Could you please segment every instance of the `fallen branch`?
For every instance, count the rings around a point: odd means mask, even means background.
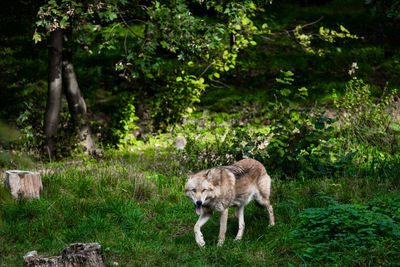
[[[289,38],[291,33],[295,33],[298,26],[297,27],[291,30],[287,30],[280,32],[273,33],[269,33],[269,35],[273,36],[277,36],[285,34],[289,36]],[[302,25],[300,25],[301,30],[302,29],[313,25],[323,20],[324,16],[321,16],[320,18],[315,21]],[[258,36],[265,40],[270,41],[274,40],[270,38],[262,35],[256,35]]]

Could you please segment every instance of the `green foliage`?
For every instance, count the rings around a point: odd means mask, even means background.
[[[43,37],[46,36],[46,31],[51,32],[57,29],[73,29],[78,32],[79,39],[74,41],[85,43],[86,39],[83,31],[88,30],[93,31],[97,30],[93,22],[97,19],[99,19],[104,22],[111,22],[117,18],[117,1],[112,0],[90,1],[83,1],[85,2],[66,0],[47,0],[43,6],[41,6],[38,12],[38,21],[35,23],[37,27],[33,36],[35,43],[42,41]],[[121,1],[122,5],[125,1]]]
[[[305,100],[308,95],[307,89],[303,87],[294,91],[289,87],[294,80],[291,71],[282,72],[282,77],[275,79],[285,88],[278,90],[280,96],[276,96],[275,102],[270,102],[267,110],[262,113],[261,117],[253,121],[261,127],[239,125],[240,118],[236,121],[231,121],[228,129],[220,131],[212,124],[208,126],[213,133],[213,137],[204,142],[199,141],[199,135],[192,136],[188,133],[186,137],[188,141],[185,150],[189,157],[190,164],[200,163],[203,168],[224,164],[230,164],[245,157],[255,158],[268,166],[271,172],[293,178],[331,174],[339,164],[335,166],[332,160],[335,151],[331,151],[331,145],[330,140],[335,132],[333,125],[335,120],[325,117],[322,110],[303,108],[296,108],[294,103]],[[195,132],[200,129],[191,129]]]
[[[15,129],[13,129],[6,125],[4,122],[0,121],[0,144],[2,144],[6,145],[10,142],[18,140],[19,136],[19,132]]]
[[[350,82],[345,94],[342,98],[337,97],[336,104],[365,110],[366,118],[344,115],[348,112],[339,107],[339,122],[332,118],[336,114],[325,115],[325,109],[298,107],[299,103],[307,103],[308,92],[306,88],[293,89],[291,85],[294,81],[292,71],[282,72],[282,77],[275,79],[284,87],[279,90],[274,102],[270,102],[268,108],[260,112],[250,120],[251,124],[245,125],[243,114],[238,113],[236,119],[224,119],[219,122],[215,119],[206,119],[206,128],[194,127],[184,134],[188,141],[185,150],[188,156],[188,163],[203,168],[208,168],[213,166],[230,164],[245,157],[255,158],[269,167],[269,172],[280,177],[299,178],[316,177],[327,175],[338,177],[345,174],[351,174],[360,177],[375,175],[379,177],[391,177],[399,172],[398,164],[399,160],[397,153],[398,147],[393,119],[388,111],[393,101],[393,94],[389,94],[383,102],[372,101],[370,93],[365,91],[368,86],[361,87],[354,86],[360,82],[355,80]],[[367,132],[375,132],[375,129],[385,129],[380,136],[373,137]],[[200,119],[194,123],[203,124]],[[208,136],[201,132],[210,132]],[[356,93],[357,90],[365,90]]]
[[[36,155],[40,154],[38,149],[43,146],[43,137],[44,137],[42,124],[44,115],[44,106],[38,106],[36,102],[35,104],[30,101],[25,103],[26,109],[19,116],[16,120],[16,124],[20,130],[21,138],[17,141],[21,146],[23,150],[29,151]]]
[[[169,125],[173,125],[180,121],[186,115],[192,112],[194,108],[194,104],[200,101],[200,95],[204,92],[207,85],[202,77],[197,78],[197,76],[185,74],[185,71],[182,71],[182,76],[175,77],[175,80],[165,85],[161,92],[157,93],[153,108],[153,116],[154,120],[153,122],[157,128],[166,129]]]
[[[183,116],[194,110],[194,104],[199,102],[201,95],[212,81],[217,81],[221,78],[222,74],[235,68],[237,56],[239,52],[256,44],[252,37],[262,32],[252,21],[255,12],[261,9],[250,1],[243,3],[233,1],[222,5],[214,1],[200,2],[180,1],[156,1],[149,4],[142,15],[150,20],[134,20],[138,23],[128,26],[133,35],[132,39],[128,34],[124,38],[126,57],[117,64],[117,68],[130,83],[137,84],[141,93],[137,94],[150,96],[147,100],[153,108],[154,125],[156,129],[166,130],[170,125],[174,125],[182,120]],[[138,17],[127,10],[120,17]]]
[[[300,101],[305,100],[308,95],[308,90],[303,87],[296,90],[285,88],[280,90],[275,102],[270,102],[270,109],[267,114],[272,127],[272,135],[267,148],[267,158],[262,161],[273,168],[281,170],[286,175],[290,177],[299,176],[301,177],[318,174],[326,174],[330,172],[330,151],[328,141],[333,137],[334,129],[333,124],[335,120],[325,117],[323,110],[293,107],[293,101]],[[289,71],[284,73],[282,70],[283,78],[277,78],[277,82],[287,86],[291,85],[293,81],[293,73]]]
[[[30,159],[20,152],[14,150],[10,152],[10,148],[13,148],[13,143],[18,141],[21,135],[17,130],[11,127],[0,121],[0,168],[6,168],[10,166],[17,168],[31,167],[32,163]],[[0,187],[0,200],[5,195],[5,191]],[[0,225],[1,223],[1,215],[0,217]]]
[[[369,83],[382,73],[385,80],[395,82],[398,71],[398,49],[387,49],[386,45],[378,47],[367,38],[363,43],[345,42],[350,33],[367,37],[364,25],[375,25],[360,5],[350,0],[351,10],[359,10],[354,14],[334,1],[327,5],[321,5],[318,10],[325,18],[319,23],[288,32],[299,24],[306,25],[316,19],[315,7],[302,7],[277,1],[267,6],[265,1],[228,1],[223,3],[215,1],[158,1],[138,6],[136,1],[89,1],[81,2],[65,1],[47,1],[38,12],[37,37],[45,37],[44,32],[55,28],[73,29],[74,39],[81,44],[75,47],[79,54],[74,62],[85,62],[87,55],[81,51],[97,54],[96,44],[107,49],[102,50],[105,57],[114,56],[108,62],[112,64],[123,58],[115,67],[129,82],[128,89],[138,102],[151,106],[156,128],[167,129],[167,125],[182,121],[182,117],[194,110],[202,94],[211,87],[220,86],[222,81],[226,86],[235,85],[229,92],[243,86],[246,95],[266,96],[260,101],[271,100],[274,88],[270,84],[278,69],[290,69],[299,74],[296,83],[307,88],[312,99],[316,94],[329,100],[331,89],[335,88],[340,92],[344,84],[343,77],[350,62],[360,59],[360,76]],[[3,104],[13,100],[11,91],[22,89],[26,82],[22,80],[21,66],[13,66],[22,60],[21,52],[30,53],[31,49],[16,47],[15,42],[1,50],[2,85],[10,85],[18,80],[18,87],[9,87],[2,94]],[[327,43],[332,53],[323,58],[302,53],[295,44],[302,34],[310,35],[312,48],[317,52],[322,42]],[[95,87],[103,87],[103,80],[99,80],[88,86],[81,86],[86,96],[91,98],[90,108],[97,101]],[[97,61],[95,69],[92,64],[77,75],[81,83],[82,78],[91,81],[95,73],[102,71]],[[19,104],[17,113],[9,107],[0,113],[8,117],[23,112],[26,108]],[[232,95],[235,104],[244,101],[242,96]],[[285,30],[293,37],[295,32],[298,38],[286,39]],[[23,73],[32,73],[23,62]],[[35,58],[32,65],[36,65],[38,59],[45,58],[44,54]],[[225,107],[224,101],[213,101],[218,105]],[[202,77],[205,81],[201,84],[193,84]],[[371,29],[371,36],[375,36],[376,30]],[[355,22],[353,17],[366,23]],[[391,25],[384,25],[385,32]],[[106,86],[105,90],[111,90],[112,86]],[[115,76],[112,82],[119,82]],[[11,80],[17,73],[21,74]],[[263,37],[274,39],[269,41]]]
[[[320,48],[316,49],[312,47],[312,40],[315,39],[314,34],[309,34],[303,33],[303,26],[300,25],[295,28],[294,32],[294,36],[300,45],[309,53],[316,54],[321,56],[329,52],[332,49]],[[340,25],[340,31],[332,30],[321,26],[317,35],[318,39],[328,43],[334,43],[337,39],[341,38],[345,38],[358,39],[359,37],[350,33],[343,25]]]
[[[118,95],[117,108],[118,112],[113,114],[114,117],[113,120],[117,125],[111,125],[112,133],[112,139],[115,139],[112,143],[117,145],[117,147],[121,148],[126,147],[130,145],[134,145],[136,142],[136,138],[132,132],[134,130],[138,129],[138,126],[134,125],[138,118],[135,114],[135,106],[133,105],[135,98],[130,94],[125,92]]]
[[[298,248],[297,253],[308,262],[317,263],[334,263],[339,261],[344,262],[361,264],[362,265],[369,261],[368,256],[372,250],[378,251],[383,246],[394,246],[388,254],[388,258],[395,257],[393,253],[398,246],[400,239],[400,232],[398,216],[393,214],[400,208],[399,199],[394,200],[389,198],[380,205],[378,201],[370,206],[351,204],[340,204],[328,197],[329,206],[321,208],[312,208],[304,210],[299,216],[300,220],[296,231],[294,231],[291,238],[298,240],[298,244],[302,248]],[[390,207],[385,207],[385,203],[390,203]]]
[[[348,84],[343,96],[340,97],[334,93],[334,102],[335,106],[338,111],[339,122],[341,126],[341,135],[349,140],[348,144],[353,143],[369,145],[379,148],[380,150],[395,153],[398,148],[398,139],[397,135],[398,131],[396,127],[396,120],[389,111],[392,107],[396,90],[389,92],[377,101],[374,101],[371,92],[370,86],[366,84],[360,79],[353,79]],[[345,149],[350,149],[348,145]]]
[[[189,166],[196,166],[196,170],[201,169],[209,168],[220,165],[229,165],[245,157],[251,157],[262,161],[265,155],[260,153],[264,150],[270,132],[270,128],[264,124],[259,127],[252,125],[243,125],[246,114],[233,114],[221,113],[208,115],[200,113],[203,116],[199,118],[193,118],[181,127],[178,127],[175,131],[186,138],[187,142],[185,146],[183,157],[183,162]]]

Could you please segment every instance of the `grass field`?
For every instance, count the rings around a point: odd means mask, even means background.
[[[193,229],[197,217],[192,203],[185,198],[183,188],[189,166],[182,166],[176,152],[170,151],[146,152],[116,153],[99,162],[87,164],[76,163],[59,163],[51,165],[51,172],[43,175],[44,193],[40,200],[14,200],[1,188],[0,252],[1,266],[23,266],[23,256],[27,251],[36,250],[42,255],[57,255],[68,244],[76,242],[99,242],[103,248],[105,259],[108,265],[131,266],[177,265],[200,266],[251,266],[309,265],[308,260],[299,254],[298,245],[301,240],[296,240],[292,234],[299,224],[299,215],[304,209],[324,207],[328,205],[327,197],[332,197],[340,203],[357,204],[366,204],[377,198],[390,196],[399,197],[399,180],[380,180],[373,177],[360,179],[345,177],[333,180],[328,178],[312,179],[305,181],[273,180],[272,197],[277,224],[273,227],[268,227],[268,219],[266,211],[252,203],[245,209],[246,228],[243,240],[239,242],[233,242],[238,226],[233,210],[230,211],[226,241],[222,248],[217,247],[219,224],[219,215],[215,213],[212,218],[202,229],[207,247],[201,250],[195,243]],[[390,247],[381,248],[379,242],[369,250],[367,255],[357,254],[351,262],[343,256],[343,262],[333,262],[327,258],[312,265],[354,265],[397,264],[400,254],[399,246],[392,242]],[[344,255],[351,256],[351,251],[344,251]]]

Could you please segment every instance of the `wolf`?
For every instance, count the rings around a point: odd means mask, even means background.
[[[193,202],[197,214],[199,218],[194,227],[194,231],[196,243],[201,247],[205,247],[205,242],[200,228],[208,221],[211,216],[213,211],[217,211],[221,213],[218,246],[223,246],[227,224],[228,212],[229,207],[236,207],[239,224],[239,229],[235,239],[241,241],[245,227],[244,216],[244,207],[254,198],[258,204],[266,208],[269,215],[269,222],[271,226],[275,225],[273,208],[270,202],[271,179],[262,164],[256,160],[252,159],[243,159],[230,166],[222,166],[200,171],[196,173],[189,172],[187,181],[185,185],[185,194],[189,200]]]

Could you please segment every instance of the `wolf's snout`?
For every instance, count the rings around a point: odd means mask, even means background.
[[[195,208],[196,206],[196,212],[199,216],[200,215],[203,213],[203,209],[202,204],[204,203],[200,200],[196,201]]]

